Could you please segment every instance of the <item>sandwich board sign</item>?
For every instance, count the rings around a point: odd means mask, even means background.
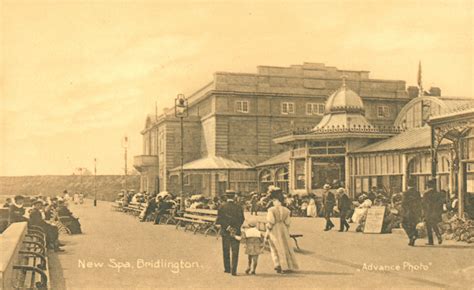
[[[382,232],[382,228],[384,216],[385,208],[384,206],[374,206],[370,208],[369,207],[367,214],[364,230],[364,233],[380,233]]]

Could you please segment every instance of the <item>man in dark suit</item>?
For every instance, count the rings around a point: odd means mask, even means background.
[[[20,195],[16,196],[15,196],[13,201],[10,205],[9,210],[9,221],[10,223],[23,222],[28,220],[28,219],[24,217],[25,211],[25,210],[23,206],[24,201],[24,197]]]
[[[347,215],[351,209],[351,204],[352,206],[350,199],[346,193],[344,188],[340,188],[337,190],[338,196],[338,207],[340,215],[340,228],[339,232],[348,231],[350,226],[347,222]]]
[[[155,219],[154,224],[159,224],[161,217],[168,213],[170,213],[170,209],[172,209],[173,205],[170,201],[171,196],[170,195],[166,195],[158,204],[157,207],[157,213]]]
[[[149,196],[148,195],[146,208],[140,221],[143,222],[145,222],[150,214],[154,213],[157,208],[156,197],[155,193],[154,195]]]
[[[441,221],[441,217],[443,210],[443,197],[440,192],[436,192],[436,180],[432,179],[427,182],[428,189],[423,195],[423,212],[426,225],[428,240],[427,245],[433,245],[433,230],[437,237],[439,245],[442,243],[442,239],[438,225]]]
[[[414,246],[417,238],[417,234],[416,225],[420,221],[422,212],[422,203],[420,194],[415,187],[416,183],[414,179],[410,179],[408,182],[408,187],[407,191],[403,192],[402,200],[401,204],[402,214],[402,225],[409,239],[408,246]]]
[[[225,272],[230,273],[234,276],[236,276],[238,263],[239,250],[240,242],[234,238],[236,235],[241,236],[241,227],[244,221],[244,215],[243,208],[235,203],[235,192],[228,190],[225,195],[226,195],[227,201],[219,207],[216,223],[221,226],[221,230],[223,254]],[[230,252],[232,252],[232,256],[230,256]]]
[[[334,206],[336,205],[336,200],[334,195],[335,194],[330,191],[331,187],[329,184],[325,184],[323,188],[324,189],[323,198],[324,212],[324,216],[326,220],[326,226],[324,230],[324,231],[328,231],[332,229],[334,226],[330,218],[333,213]]]
[[[33,208],[30,213],[29,225],[33,226],[37,226],[42,228],[46,235],[47,244],[50,249],[54,249],[55,252],[60,252],[65,251],[59,247],[60,245],[58,238],[59,237],[58,228],[46,222],[43,218],[41,211],[43,207],[43,202],[40,200],[36,200],[33,204]]]

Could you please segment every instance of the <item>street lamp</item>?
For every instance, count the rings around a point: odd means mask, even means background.
[[[94,196],[94,206],[97,206],[97,195],[96,178],[97,169],[96,166],[97,160],[98,159],[94,158],[94,193],[95,191]]]
[[[80,192],[83,192],[82,180],[83,172],[83,168],[81,167],[79,168],[80,174]]]
[[[128,138],[129,137],[125,136],[122,142],[122,146],[124,149],[124,182],[125,192],[127,193],[127,157],[128,142]]]
[[[180,205],[180,209],[184,211],[184,168],[183,170],[184,162],[184,134],[183,119],[188,116],[188,102],[183,94],[178,94],[175,100],[175,117],[180,118],[180,135],[181,147],[180,182],[181,187],[180,198],[181,196]]]

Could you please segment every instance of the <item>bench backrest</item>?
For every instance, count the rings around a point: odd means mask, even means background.
[[[133,208],[138,209],[142,208],[144,206],[140,203],[129,203],[128,206],[129,208]]]
[[[218,217],[213,216],[199,215],[187,213],[185,213],[184,216],[186,218],[203,221],[210,222],[215,222],[217,218]]]
[[[186,209],[186,212],[200,214],[204,215],[217,216],[218,212],[217,210],[205,209]]]

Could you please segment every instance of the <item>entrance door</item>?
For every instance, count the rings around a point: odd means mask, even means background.
[[[316,189],[321,188],[326,184],[332,185],[335,180],[340,181],[338,182],[344,181],[344,168],[343,164],[339,163],[321,163],[317,162],[313,164],[312,173],[312,189]]]
[[[223,195],[223,193],[224,195],[227,189],[227,182],[223,181],[219,181],[218,184],[218,192],[219,196]]]

